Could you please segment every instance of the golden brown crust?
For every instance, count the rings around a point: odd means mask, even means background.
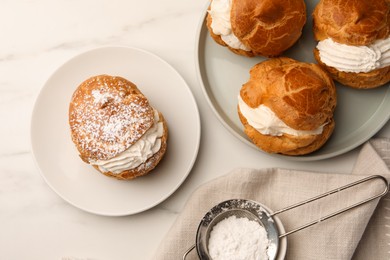
[[[136,168],[127,170],[117,174],[116,173],[100,171],[100,169],[96,166],[93,167],[107,176],[115,178],[121,180],[129,180],[145,175],[149,173],[157,166],[164,156],[167,148],[168,131],[167,124],[162,114],[159,111],[159,122],[163,122],[163,135],[161,138],[161,149],[146,161]]]
[[[321,67],[327,71],[333,79],[339,82],[344,85],[359,89],[369,89],[378,87],[390,82],[390,66],[379,69],[374,70],[366,73],[363,72],[359,73],[346,72],[340,71],[333,67],[328,66],[322,62],[320,58],[318,49],[316,47],[314,50],[314,56],[317,61]]]
[[[241,97],[246,104],[253,108],[263,104],[270,108],[273,112],[291,128],[303,130],[315,130],[333,116],[333,111],[336,105],[336,90],[332,80],[318,65],[300,62],[286,57],[279,58],[273,58],[257,64],[251,68],[249,81],[242,86],[240,93]]]
[[[327,38],[331,38],[337,42],[349,45],[369,45],[378,39],[383,39],[389,37],[390,31],[390,0],[321,0],[314,9],[313,16],[313,24],[314,36],[318,42]]]
[[[143,136],[154,124],[154,108],[150,106],[149,102],[147,99],[133,83],[121,77],[105,75],[99,75],[90,78],[81,83],[74,93],[71,100],[69,108],[69,122],[72,140],[76,146],[80,154],[81,159],[87,163],[112,159],[126,150]],[[119,174],[109,173],[102,173],[121,179],[129,179],[146,174],[156,166],[164,154],[166,149],[167,129],[166,123],[161,113],[159,113],[161,122],[163,122],[164,130],[164,135],[162,141],[161,149],[144,163],[135,169],[125,171]]]
[[[128,148],[133,144],[153,125],[154,119],[154,114],[153,109],[146,98],[132,82],[120,77],[114,77],[107,75],[99,75],[90,78],[81,83],[74,93],[71,100],[69,108],[69,121],[72,139],[80,153],[80,157],[86,162],[100,160],[106,160],[114,157]]]
[[[212,18],[210,14],[208,14],[206,18],[206,25],[209,31],[210,36],[214,39],[216,43],[220,44],[222,46],[226,47],[231,51],[234,53],[242,56],[251,57],[255,56],[255,54],[251,51],[247,51],[240,49],[236,49],[232,48],[225,43],[222,39],[220,35],[216,35],[211,28]]]
[[[293,45],[301,36],[303,27],[306,22],[306,6],[303,0],[236,0],[232,2],[231,18],[232,30],[238,39],[252,50],[255,55],[261,55],[269,57],[274,57],[279,55]]]
[[[306,6],[303,0],[264,0],[260,1],[254,0],[232,0],[231,18],[232,32],[243,44],[251,49],[251,51],[240,50],[229,47],[221,38],[219,35],[215,35],[211,27],[212,18],[210,14],[207,15],[207,24],[211,37],[219,44],[228,48],[235,53],[241,55],[251,57],[257,55],[272,57],[277,56],[289,48],[298,40],[301,35],[303,27],[306,21]]]
[[[244,102],[250,107],[255,108],[263,104],[272,110],[276,115],[280,119],[291,128],[298,130],[306,130],[311,131],[325,125],[322,134],[317,135],[294,136],[285,134],[281,136],[277,136],[263,135],[250,126],[239,110],[240,119],[245,128],[245,132],[252,141],[254,143],[263,150],[272,153],[279,153],[291,155],[297,155],[306,154],[314,151],[321,147],[330,136],[334,128],[334,124],[333,113],[337,102],[336,89],[332,80],[318,65],[300,62],[284,57],[279,58],[274,58],[260,63],[256,65],[250,70],[250,80],[241,87],[240,95]]]

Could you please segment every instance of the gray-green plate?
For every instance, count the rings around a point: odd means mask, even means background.
[[[248,81],[250,67],[266,59],[262,57],[246,58],[232,53],[226,48],[215,43],[209,35],[205,22],[206,12],[206,7],[197,31],[196,56],[196,68],[201,87],[209,104],[219,120],[232,134],[250,146],[261,151],[246,136],[237,114],[237,97],[242,84]],[[369,139],[384,126],[390,117],[390,84],[374,89],[366,90],[351,89],[336,82],[338,99],[335,115],[336,126],[333,134],[326,144],[316,152],[302,156],[295,156],[273,155],[283,158],[300,161],[311,161],[329,158],[345,153],[357,147]],[[312,31],[312,12],[318,0],[306,1],[308,18],[301,38],[296,44],[282,55],[301,61],[314,63],[313,50],[316,45]]]

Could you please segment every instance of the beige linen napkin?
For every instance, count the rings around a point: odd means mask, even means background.
[[[378,174],[389,177],[390,173],[387,165],[390,165],[390,139],[375,139],[365,144],[358,158],[352,174],[317,173],[283,169],[237,169],[198,188],[192,195],[170,230],[160,245],[153,259],[181,259],[185,251],[195,243],[196,232],[200,221],[206,212],[215,205],[225,200],[238,198],[255,200],[267,206],[275,211],[362,178],[369,175]],[[294,260],[317,259],[390,259],[390,196],[382,199],[377,209],[378,199],[335,217],[288,236],[286,259]],[[287,231],[324,216],[346,206],[378,193],[384,188],[382,182],[373,181],[333,195],[324,199],[278,215]],[[198,259],[195,249],[188,255],[187,259]]]

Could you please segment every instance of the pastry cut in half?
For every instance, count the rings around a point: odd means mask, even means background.
[[[168,133],[166,121],[161,113],[150,105],[148,100],[132,82],[121,77],[106,75],[98,75],[90,78],[81,83],[73,94],[69,108],[69,122],[72,140],[76,146],[81,159],[105,175],[119,179],[128,180],[148,173],[157,166],[165,153],[167,146],[167,139]]]
[[[319,42],[314,50],[315,59],[322,67],[329,72],[332,78],[345,85],[359,89],[368,89],[378,87],[390,81],[390,0],[321,0],[314,9],[313,16],[313,28],[315,39]]]
[[[273,58],[257,64],[251,68],[249,81],[242,86],[238,99],[238,115],[244,127],[244,132],[255,145],[265,152],[289,155],[304,155],[315,151],[325,144],[333,132],[335,125],[333,116],[337,101],[336,91],[334,83],[331,77],[316,64],[303,63],[286,57]]]
[[[235,53],[241,55],[250,57],[258,55],[270,57],[274,57],[279,55],[293,45],[301,36],[303,27],[306,22],[306,6],[304,0],[211,0],[206,20],[206,23],[211,36],[217,43],[228,48]]]

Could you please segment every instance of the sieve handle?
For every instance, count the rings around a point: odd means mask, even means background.
[[[191,246],[184,254],[182,260],[185,260],[188,254],[195,248],[195,244]]]
[[[283,234],[279,235],[279,239],[280,238],[284,237],[301,230],[328,219],[354,208],[366,203],[383,196],[388,192],[389,188],[389,184],[386,178],[382,176],[378,175],[373,175],[362,179],[346,185],[335,189],[312,198],[295,204],[280,210],[274,212],[271,216],[273,216],[301,206],[320,199],[333,194],[352,187],[363,183],[369,181],[376,179],[380,179],[385,185],[385,189],[381,193],[368,198],[344,208],[316,220],[308,223],[290,231],[286,232]]]

